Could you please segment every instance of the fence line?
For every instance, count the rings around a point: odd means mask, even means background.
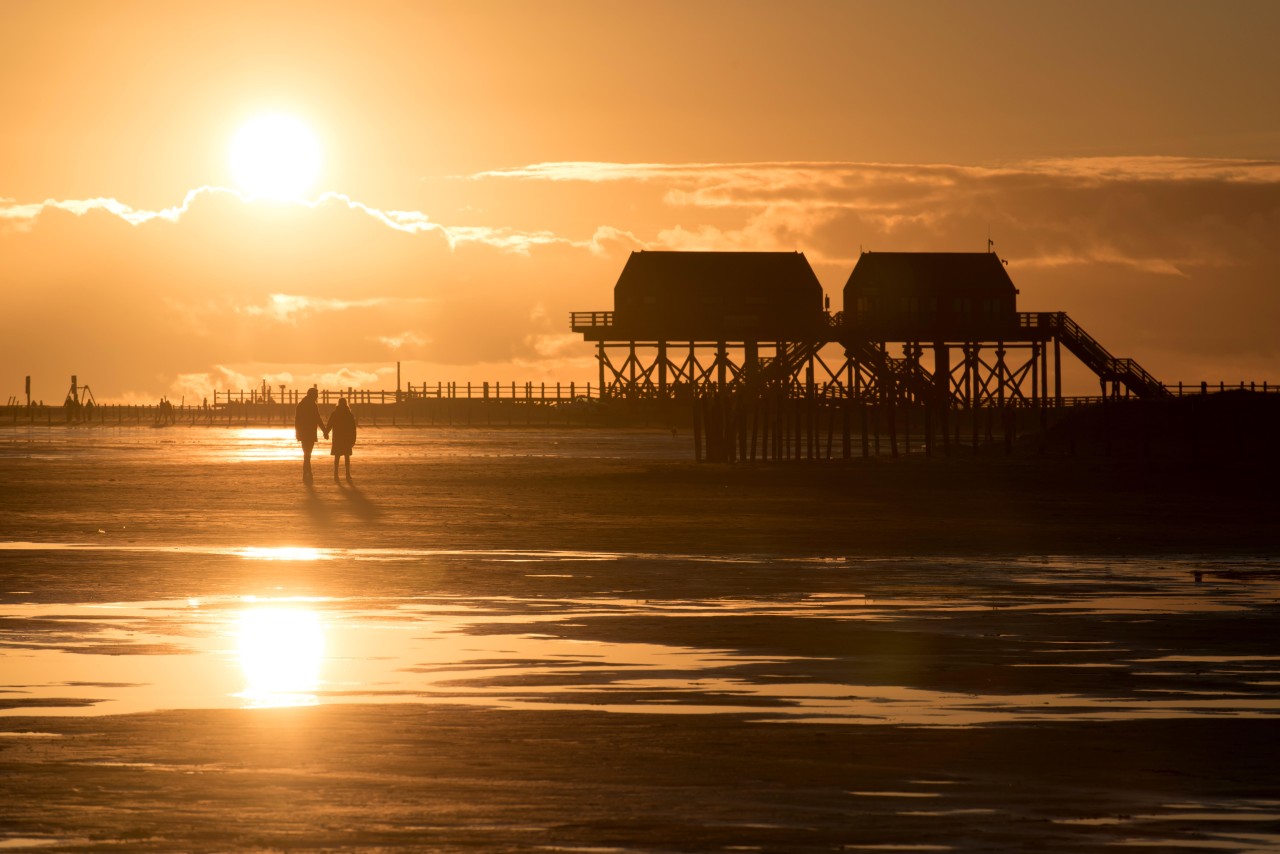
[[[484,382],[438,382],[434,384],[409,385],[403,390],[347,389],[318,389],[320,404],[335,405],[338,399],[344,397],[353,404],[386,405],[422,400],[515,400],[553,403],[601,399],[600,388],[591,383],[561,382]],[[297,404],[305,395],[307,390],[264,386],[258,389],[213,391],[212,408],[235,404]]]
[[[661,401],[646,395],[632,399],[608,394],[595,384],[531,382],[442,382],[406,386],[403,390],[319,389],[320,405],[333,407],[341,396],[347,398],[363,424],[378,426],[536,425],[601,424],[621,424],[653,417],[656,412],[669,420],[671,411],[684,412],[689,401],[715,391],[714,384],[695,396],[693,387],[685,389],[687,400]],[[295,405],[305,396],[306,390],[264,386],[256,389],[218,390],[199,404],[126,404],[66,403],[61,405],[25,404],[12,396],[0,409],[0,423],[73,423],[169,426],[175,424],[218,426],[250,425],[291,426]],[[1238,391],[1271,394],[1280,393],[1280,386],[1267,382],[1212,383],[1201,381],[1165,385],[1174,398]],[[843,389],[814,388],[814,395],[828,404],[841,402],[862,403]],[[1107,399],[1101,396],[1063,396],[1060,401],[1063,409],[1100,404]],[[1005,405],[1018,409],[1056,409],[1053,398],[1035,400],[1008,400]],[[962,412],[971,408],[961,405],[953,408]]]

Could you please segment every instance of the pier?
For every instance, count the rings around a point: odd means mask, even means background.
[[[632,253],[614,288],[614,310],[570,313],[570,328],[596,347],[599,386],[607,400],[676,402],[690,408],[699,460],[824,459],[918,452],[930,454],[999,443],[1011,454],[1018,435],[1047,431],[1077,406],[1099,404],[1109,413],[1140,411],[1151,424],[1171,417],[1158,402],[1227,390],[1226,382],[1165,385],[1131,358],[1117,357],[1064,311],[1018,311],[1018,291],[996,253],[862,253],[844,288],[844,310],[834,313],[803,253],[767,252],[640,252]],[[1097,396],[1068,396],[1063,393],[1063,361],[1073,358],[1098,380]]]

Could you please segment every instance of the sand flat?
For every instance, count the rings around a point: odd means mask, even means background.
[[[287,437],[204,428],[53,430],[0,430],[8,486],[0,495],[0,732],[0,840],[8,847],[175,849],[378,847],[442,850],[1010,850],[1081,850],[1132,844],[1262,850],[1280,841],[1274,785],[1277,692],[1278,501],[1247,466],[1152,460],[885,460],[733,467],[692,464],[686,438],[659,431],[367,430],[353,460],[353,483],[334,482],[322,456],[308,486]],[[245,636],[276,655],[246,653]]]

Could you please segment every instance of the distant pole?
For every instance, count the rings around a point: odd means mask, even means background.
[[[29,408],[30,406],[30,401],[31,379],[30,375],[25,376],[25,383],[26,403]]]
[[[401,399],[401,362],[397,360],[397,375],[396,398],[396,402],[399,403]]]

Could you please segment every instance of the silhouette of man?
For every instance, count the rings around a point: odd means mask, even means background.
[[[295,409],[295,436],[302,446],[304,455],[303,468],[303,481],[311,481],[311,457],[314,445],[317,441],[317,431],[323,431],[325,438],[329,437],[329,430],[318,410],[318,389],[312,386]]]
[[[357,434],[357,423],[346,398],[339,398],[337,409],[331,414],[328,426],[332,436],[331,454],[334,462],[334,478],[336,482],[339,477],[339,458],[345,458],[346,478],[350,482],[350,459]]]

